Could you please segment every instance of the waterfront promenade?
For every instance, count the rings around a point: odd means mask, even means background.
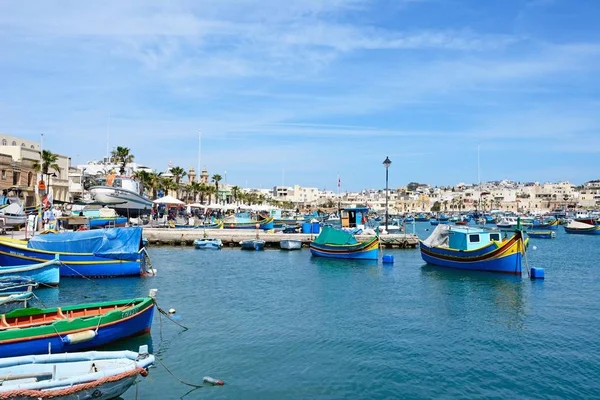
[[[302,234],[298,233],[290,234],[250,230],[210,229],[192,229],[160,228],[143,228],[144,235],[148,240],[151,245],[192,245],[195,239],[200,238],[208,237],[221,239],[225,246],[238,246],[240,241],[257,238],[265,240],[267,247],[278,247],[280,240],[285,239],[290,239],[301,240],[305,247],[319,235],[315,234]],[[409,234],[388,234],[380,236],[381,245],[384,247],[401,248],[414,248],[418,245],[418,240],[417,236]],[[356,235],[357,241],[364,241],[373,237],[365,235]]]

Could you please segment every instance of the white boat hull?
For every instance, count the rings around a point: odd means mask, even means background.
[[[284,239],[280,241],[280,248],[286,250],[298,250],[302,248],[302,241],[300,240],[288,239]]]
[[[90,193],[95,202],[111,206],[117,213],[123,216],[136,218],[141,215],[149,215],[152,207],[152,202],[148,199],[132,191],[125,189],[106,186],[98,186],[90,188]]]
[[[0,219],[4,219],[4,225],[13,227],[14,226],[25,225],[25,224],[27,220],[27,216],[25,215],[10,215],[0,213]]]

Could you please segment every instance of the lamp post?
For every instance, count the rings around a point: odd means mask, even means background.
[[[385,220],[385,228],[387,233],[388,227],[388,220],[389,216],[388,211],[388,180],[389,168],[392,162],[391,161],[387,155],[386,158],[383,162],[386,172],[386,195]]]

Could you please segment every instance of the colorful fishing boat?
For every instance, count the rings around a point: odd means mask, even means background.
[[[425,222],[429,221],[431,217],[429,215],[423,214],[419,214],[414,218],[416,222]]]
[[[207,250],[220,250],[223,246],[221,239],[217,238],[198,238],[200,239],[195,239],[193,243],[196,249]]]
[[[477,228],[458,227],[445,225],[439,225],[425,241],[420,241],[420,249],[423,260],[429,264],[443,267],[478,271],[499,272],[511,274],[521,274],[522,269],[521,265],[526,246],[526,242],[523,238],[521,230],[517,230],[511,238],[502,240],[501,233]]]
[[[264,250],[264,247],[266,243],[264,240],[256,239],[252,239],[248,240],[244,240],[240,242],[241,249],[244,250],[252,250],[257,251]]]
[[[150,331],[155,303],[153,297],[147,297],[127,300],[110,301],[44,309],[34,308],[21,309],[0,315],[0,357],[8,357],[32,354],[58,353],[80,351],[95,348],[122,339]]]
[[[557,230],[559,225],[559,221],[557,219],[554,219],[550,220],[546,220],[538,221],[540,220],[535,220],[532,222],[531,229],[540,230]]]
[[[53,260],[57,254],[60,258],[60,275],[67,277],[101,277],[124,276],[137,276],[146,273],[146,254],[141,246],[142,240],[142,227],[130,227],[128,228],[116,228],[40,235],[36,235],[28,241],[5,238],[0,238],[0,265],[10,266],[42,263]],[[33,277],[38,283],[43,282]]]
[[[148,353],[148,345],[142,345],[138,353],[130,351],[96,351],[59,354],[31,355],[0,359],[0,399],[113,399],[119,397],[134,384],[138,376],[147,376],[149,367],[153,365],[155,360],[154,356]]]
[[[226,217],[223,221],[223,229],[254,229],[269,230],[274,229],[274,217],[269,217],[254,221],[250,217],[248,213],[239,213],[234,216]]]
[[[0,273],[0,277],[12,277],[16,275],[26,278],[43,285],[50,286],[55,286],[59,285],[60,279],[60,269],[61,263],[58,257],[52,254],[52,258],[48,261],[41,260],[29,264],[27,260],[22,260],[22,265],[16,264],[13,265],[4,263],[0,263]]]
[[[435,218],[432,218],[430,220],[429,219],[430,225],[435,226],[439,225],[440,221]]]
[[[94,217],[90,218],[88,222],[90,229],[95,229],[111,227],[125,227],[127,223],[127,217]]]
[[[529,230],[531,231],[527,231],[527,236],[531,238],[536,238],[551,239],[556,237],[556,232],[552,230]]]
[[[566,233],[573,234],[599,235],[600,235],[600,225],[592,225],[576,221],[572,221],[567,225],[563,226]]]
[[[362,242],[357,241],[353,234],[349,232],[328,226],[324,226],[320,234],[310,245],[310,251],[313,256],[322,257],[346,259],[377,260],[379,255],[379,237],[375,236],[370,240]]]

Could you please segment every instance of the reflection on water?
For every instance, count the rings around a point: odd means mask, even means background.
[[[343,259],[339,259],[319,257],[310,257],[310,263],[322,267],[332,269],[362,268],[366,266],[378,266],[378,260],[363,260]]]
[[[443,293],[440,299],[449,315],[458,311],[462,312],[471,312],[474,306],[480,307],[487,304],[487,315],[480,315],[475,317],[495,320],[511,329],[520,330],[524,328],[526,313],[523,289],[525,279],[519,276],[495,273],[442,268],[426,264],[421,267],[421,275],[433,284],[437,293]]]

